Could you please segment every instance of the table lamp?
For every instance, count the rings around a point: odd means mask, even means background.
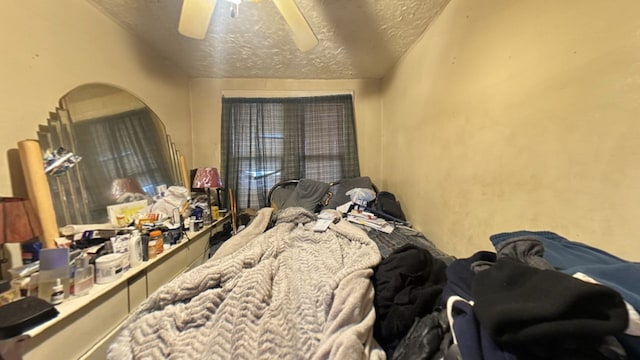
[[[216,189],[218,205],[220,205],[220,199],[219,190],[222,186],[219,174],[217,168],[213,167],[206,167],[204,168],[198,168],[194,177],[192,188],[201,189],[206,189],[209,209],[211,212],[211,206],[210,189]]]
[[[132,197],[136,194],[144,194],[140,184],[135,178],[118,178],[113,180],[111,187],[111,197],[117,202],[127,202],[126,194]]]
[[[28,199],[9,197],[0,197],[0,247],[5,243],[17,243],[26,242],[38,237],[42,234],[41,224],[35,210]],[[0,258],[0,262],[5,262],[5,258]]]
[[[0,306],[0,340],[4,341],[13,338],[17,338],[26,331],[57,316],[58,312],[49,302],[34,296],[26,296]],[[7,243],[17,243],[26,242],[38,237],[42,234],[41,223],[35,210],[28,199],[9,197],[0,197],[0,247]],[[5,263],[4,257],[0,257],[0,263]]]

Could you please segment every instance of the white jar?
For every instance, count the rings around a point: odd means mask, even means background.
[[[105,284],[116,280],[121,277],[123,272],[122,265],[122,258],[123,254],[107,254],[96,259],[95,262],[96,284]]]

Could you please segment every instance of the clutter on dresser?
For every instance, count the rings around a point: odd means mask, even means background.
[[[12,278],[11,283],[21,296],[36,296],[51,303],[58,303],[72,296],[85,296],[95,283],[104,284],[117,280],[127,270],[153,258],[164,251],[164,248],[177,244],[182,238],[182,226],[170,223],[144,222],[133,227],[114,228],[91,230],[84,228],[82,232],[66,237],[61,237],[56,240],[57,248],[41,249],[31,257],[38,260],[8,270]]]
[[[154,203],[143,207],[138,204],[135,212],[114,212],[112,218],[118,220],[107,223],[74,225],[69,224],[59,229],[61,235],[55,239],[55,248],[42,248],[42,244],[37,241],[24,243],[23,250],[25,261],[24,265],[8,270],[12,278],[9,289],[3,292],[3,298],[15,300],[31,296],[53,305],[59,305],[68,299],[87,295],[96,284],[104,285],[120,279],[125,272],[163,254],[166,250],[182,241],[186,230],[197,232],[223,215],[217,206],[213,209],[208,206],[208,199],[192,198],[183,187],[169,187],[162,190],[154,199]],[[131,206],[122,206],[119,210],[136,208]],[[216,210],[216,214],[212,214],[212,210]],[[8,285],[2,285],[2,290]]]
[[[41,249],[37,251],[32,262],[10,270],[12,281],[0,281],[0,340],[14,340],[38,326],[49,321],[60,314],[65,314],[76,305],[64,305],[68,302],[81,301],[82,297],[93,294],[92,290],[97,283],[102,291],[109,284],[121,279],[128,269],[140,266],[143,261],[143,252],[149,260],[149,247],[153,248],[156,258],[181,236],[182,226],[170,223],[166,226],[159,224],[146,225],[140,229],[133,227],[119,228],[113,237],[113,229],[102,229],[98,231],[84,230],[78,239],[69,238],[67,247]]]

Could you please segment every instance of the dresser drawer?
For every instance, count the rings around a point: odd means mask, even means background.
[[[150,295],[161,286],[166,283],[185,270],[188,264],[187,261],[188,251],[177,251],[162,257],[163,258],[157,260],[157,262],[152,264],[147,270],[147,294]]]
[[[28,339],[24,345],[24,359],[47,359],[51,358],[62,359],[77,359],[90,349],[97,342],[103,338],[105,333],[116,328],[127,317],[129,300],[127,283],[123,282],[101,297],[94,300],[77,311],[67,316],[45,330],[35,338]]]
[[[191,241],[188,246],[188,268],[189,270],[201,264],[208,259],[209,255],[209,231],[207,233]]]
[[[129,311],[130,313],[134,311],[148,296],[147,291],[147,280],[146,271],[143,271],[128,279]]]

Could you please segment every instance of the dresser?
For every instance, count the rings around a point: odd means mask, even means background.
[[[197,232],[187,232],[181,242],[164,251],[155,258],[127,271],[117,280],[107,284],[95,285],[88,295],[69,298],[55,308],[60,312],[57,317],[25,333],[29,338],[22,343],[24,359],[104,359],[108,345],[128,315],[153,292],[165,283],[182,273],[194,268],[203,263],[209,258],[211,250],[208,238],[223,230],[224,224],[229,223],[230,219],[228,215]]]

